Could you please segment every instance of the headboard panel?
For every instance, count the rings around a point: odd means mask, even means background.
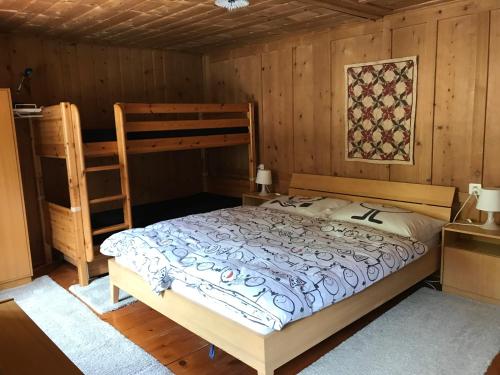
[[[455,188],[442,186],[417,184],[375,180],[316,175],[306,174],[293,174],[289,189],[289,195],[322,196],[331,196],[351,200],[393,205],[444,220],[449,221],[455,192]]]

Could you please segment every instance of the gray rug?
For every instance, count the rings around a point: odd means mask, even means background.
[[[44,276],[35,280],[28,285],[0,292],[0,300],[14,298],[16,302],[84,374],[108,375],[127,374],[172,374],[169,370],[150,355],[126,338],[111,326],[101,320],[81,302],[48,277]]]
[[[302,375],[330,374],[343,375],[369,374],[376,375],[410,374],[421,375],[478,375],[483,374],[500,349],[500,306],[486,304],[446,294],[426,288],[422,288],[357,333],[301,372]]]
[[[115,304],[112,303],[110,295],[109,276],[105,276],[94,280],[87,286],[81,286],[78,284],[70,286],[69,290],[85,303],[98,314],[102,314],[106,312],[113,311],[128,305],[137,301],[138,300],[120,289],[119,296],[119,302]]]

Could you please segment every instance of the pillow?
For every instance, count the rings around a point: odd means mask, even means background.
[[[321,197],[314,197],[292,196],[283,195],[262,204],[261,207],[269,208],[293,214],[311,217],[326,217],[334,211],[335,209],[346,206],[352,202],[340,199]]]
[[[446,222],[424,215],[413,212],[409,210],[387,205],[358,202],[354,202],[329,214],[329,219],[343,221],[367,226],[391,233],[412,238],[425,243],[441,232],[442,227]]]

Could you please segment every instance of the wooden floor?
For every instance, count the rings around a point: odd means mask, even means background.
[[[105,313],[100,317],[113,326],[132,341],[152,355],[176,374],[216,374],[220,375],[227,374],[255,374],[255,371],[240,361],[217,349],[215,360],[210,360],[208,354],[210,344],[142,303],[138,302],[114,312]],[[278,369],[274,374],[295,374],[315,361],[412,293],[419,288],[415,287],[390,301],[371,313],[347,327]],[[77,274],[75,268],[67,264],[62,264],[49,273],[50,277],[66,289],[71,285],[77,283]],[[486,375],[500,375],[500,355],[497,355]]]

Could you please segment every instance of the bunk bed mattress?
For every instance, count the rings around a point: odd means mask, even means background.
[[[100,246],[103,254],[116,257],[118,262],[140,275],[157,294],[169,288],[260,333],[282,329],[287,323],[303,318],[359,292],[390,274],[399,270],[427,252],[428,246],[413,239],[354,224],[298,216],[262,207],[236,207],[159,222],[144,228],[131,229],[112,235]]]

